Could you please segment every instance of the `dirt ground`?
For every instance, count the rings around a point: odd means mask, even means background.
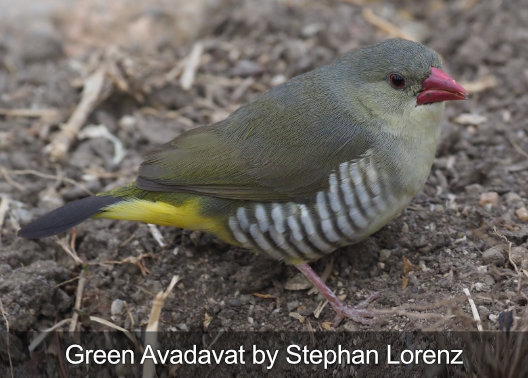
[[[328,285],[352,304],[379,290],[381,296],[371,307],[384,313],[373,327],[345,321],[337,328],[347,330],[474,330],[477,325],[464,289],[468,289],[485,329],[498,329],[505,312],[513,311],[515,328],[521,328],[528,300],[528,48],[528,1],[447,1],[401,2],[398,7],[382,1],[247,1],[203,1],[188,14],[202,21],[186,33],[179,32],[178,15],[161,3],[146,8],[110,10],[99,20],[86,0],[63,12],[55,9],[51,14],[26,15],[24,22],[4,19],[0,25],[0,225],[0,295],[4,319],[14,331],[41,331],[80,312],[77,327],[81,330],[106,328],[87,317],[98,316],[128,330],[146,326],[155,294],[166,288],[174,275],[180,279],[162,307],[160,330],[327,330],[334,314],[328,305],[315,317],[314,312],[324,300],[311,292],[293,268],[224,244],[210,235],[159,226],[161,244],[146,224],[105,220],[89,220],[59,239],[25,240],[16,237],[18,226],[68,201],[132,181],[145,152],[191,128],[217,121],[262,91],[327,62],[349,50],[390,37],[392,32],[418,39],[441,54],[450,73],[472,93],[467,101],[448,104],[441,145],[425,189],[399,217],[363,243],[338,251],[313,265],[318,272],[328,272]],[[97,70],[104,73],[104,83],[85,113],[79,110],[84,82]],[[83,129],[67,143],[58,137],[61,124],[72,123],[71,115],[77,110]],[[131,27],[100,32],[111,22],[124,22]],[[80,308],[74,310],[80,280],[84,283]],[[395,31],[376,22],[375,15],[394,25]],[[100,129],[85,130],[92,125],[103,125],[113,138]],[[57,156],[57,143],[66,147],[64,156]],[[76,251],[78,263],[65,250]],[[192,55],[198,57],[194,70]]]

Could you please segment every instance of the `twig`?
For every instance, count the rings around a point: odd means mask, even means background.
[[[192,88],[194,81],[196,72],[199,66],[204,47],[202,42],[197,42],[193,47],[189,55],[186,60],[182,75],[181,74],[180,83],[181,87],[185,90],[189,90]]]
[[[111,133],[105,125],[89,125],[84,128],[79,134],[79,138],[91,138],[89,139],[98,138],[103,138],[109,140],[113,144],[114,150],[114,155],[112,159],[112,164],[116,165],[120,163],[126,154],[125,149],[122,142],[115,135]]]
[[[145,276],[151,271],[142,264],[142,260],[148,257],[155,258],[154,254],[148,253],[141,253],[138,257],[132,256],[127,257],[122,260],[109,260],[101,262],[95,263],[95,265],[114,264],[118,265],[126,263],[130,263],[135,265],[139,268],[142,275]],[[93,265],[93,263],[89,263],[89,265]]]
[[[62,282],[54,286],[53,289],[59,288],[60,287],[77,280],[81,277],[79,276],[77,276]]]
[[[49,154],[52,161],[56,161],[62,159],[68,151],[70,147],[86,120],[97,104],[102,99],[105,80],[105,68],[100,68],[89,76],[84,82],[84,86],[80,102],[75,110],[67,122],[61,126],[60,132],[56,134],[51,143],[45,148],[45,152]]]
[[[34,170],[29,169],[25,170],[7,170],[1,167],[0,170],[8,182],[12,185],[16,187],[21,190],[25,189],[22,185],[12,181],[12,179],[8,179],[9,175],[32,175],[43,178],[53,180],[58,180],[59,175],[54,175],[48,174]],[[90,195],[95,194],[92,192],[83,185],[72,179],[60,176],[60,180],[79,188],[84,191]]]
[[[224,329],[220,329],[213,340],[212,341],[206,348],[207,350],[211,349],[214,345],[220,338],[224,333],[225,331]]]
[[[119,331],[123,332],[127,338],[133,342],[136,346],[140,346],[137,340],[133,334],[129,331],[105,319],[95,316],[89,316],[89,320],[109,327]]]
[[[72,319],[72,322],[70,323],[69,332],[74,332],[77,326],[78,319],[81,306],[84,289],[86,282],[85,270],[83,269],[81,272],[76,292],[76,297]]]
[[[70,232],[71,235],[70,240],[69,246],[72,251],[76,251],[76,244],[77,232],[75,228],[72,228]]]
[[[308,331],[309,336],[311,341],[311,345],[314,346],[315,344],[314,330],[309,319],[306,319],[306,321],[305,326]]]
[[[528,158],[528,153],[523,150],[512,138],[508,137],[508,139],[518,153],[527,158]]]
[[[523,282],[523,274],[525,275],[524,276],[528,277],[526,270],[522,269],[521,270],[513,260],[511,255],[513,243],[504,235],[498,232],[496,226],[494,226],[493,229],[494,233],[500,238],[504,240],[508,245],[508,258],[509,262],[513,267],[519,278],[518,280],[517,289],[517,293],[520,293]]]
[[[7,212],[9,205],[9,201],[7,197],[8,196],[2,196],[0,202],[0,230],[2,227],[4,222],[5,216],[5,215]]]
[[[504,235],[498,232],[498,231],[495,225],[493,228],[494,233],[500,238],[504,240],[508,245],[508,257],[509,261],[512,265],[513,266],[515,271],[519,274],[520,272],[516,263],[512,260],[511,255],[511,250],[513,243]]]
[[[153,349],[157,349],[157,330],[158,332],[160,314],[165,301],[176,284],[179,280],[179,276],[172,276],[172,279],[165,291],[160,291],[154,299],[146,329],[145,342],[145,346],[150,345]],[[155,364],[150,360],[145,362],[143,370],[143,378],[149,378],[154,377],[155,371]]]
[[[57,355],[59,367],[60,368],[61,378],[68,378],[68,376],[65,369],[64,362],[63,353],[62,353],[59,339],[59,335],[56,331],[54,334],[54,339],[56,347],[59,352]]]
[[[129,315],[130,323],[130,329],[134,329],[135,323],[134,319],[127,302],[125,300],[124,303],[125,307],[128,317]]]
[[[29,352],[33,352],[38,346],[50,333],[51,332],[67,323],[69,323],[73,320],[71,318],[67,318],[60,321],[51,327],[45,330],[40,332],[39,335],[35,338],[33,340],[28,347]]]
[[[20,191],[22,191],[25,189],[24,186],[18,183],[11,178],[9,174],[9,171],[3,167],[0,167],[0,171],[4,177],[7,183],[16,188]]]
[[[499,83],[498,79],[492,75],[488,75],[490,76],[485,76],[474,81],[468,82],[459,82],[465,88],[467,92],[472,94],[482,92],[489,89],[496,87]]]
[[[8,117],[15,117],[38,118],[42,118],[46,120],[50,120],[55,118],[59,113],[57,109],[34,109],[28,108],[10,109],[0,108],[0,115]]]
[[[482,322],[476,306],[475,303],[472,298],[468,288],[463,288],[463,291],[467,297],[471,308],[472,314],[477,326],[478,331],[483,331]]]
[[[429,319],[446,319],[446,315],[438,313],[421,313],[413,312],[402,310],[395,308],[396,309],[382,310],[377,309],[375,310],[371,310],[371,312],[377,315],[392,315],[405,316],[409,318],[420,319],[424,320]]]
[[[63,250],[65,252],[74,260],[77,265],[81,265],[85,263],[84,262],[83,260],[79,258],[74,249],[71,249],[69,245],[62,239],[55,237],[54,239],[55,241]]]
[[[153,237],[160,247],[165,247],[165,243],[162,235],[158,228],[153,224],[148,224],[149,231],[150,231]]]
[[[299,313],[297,312],[291,312],[290,311],[289,316],[297,320],[302,324],[305,322],[306,318]]]
[[[10,350],[10,342],[9,333],[10,329],[6,311],[5,310],[2,302],[0,298],[0,311],[2,314],[2,318],[3,316],[6,326],[6,333],[5,331],[6,337],[6,344],[8,359],[9,360],[10,372],[11,378],[15,377],[14,376],[12,360]]]
[[[384,32],[391,36],[411,40],[417,40],[409,34],[388,21],[377,15],[368,7],[363,7],[362,14],[365,20]]]
[[[267,299],[275,299],[278,298],[274,295],[270,294],[264,294],[256,292],[251,294],[252,295],[258,298]]]
[[[315,318],[318,319],[322,311],[326,306],[328,303],[328,301],[326,300],[324,300],[317,306],[313,313]]]
[[[153,304],[151,310],[148,323],[146,329],[147,332],[154,332],[158,330],[159,321],[161,310],[163,306],[165,301],[168,297],[170,293],[179,280],[179,276],[176,275],[172,277],[171,281],[165,291],[160,291],[153,300]]]

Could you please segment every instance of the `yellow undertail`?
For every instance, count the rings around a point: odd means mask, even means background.
[[[191,199],[178,206],[159,201],[153,201],[138,199],[127,199],[105,208],[104,211],[95,216],[95,218],[104,218],[122,220],[129,220],[155,224],[163,226],[170,226],[192,230],[204,231],[214,234],[226,242],[231,244],[238,245],[220,217],[209,217],[201,215],[200,198]]]

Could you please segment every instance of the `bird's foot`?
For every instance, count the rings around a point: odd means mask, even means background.
[[[342,302],[333,292],[321,279],[313,269],[306,263],[302,263],[302,264],[295,265],[315,287],[316,287],[320,294],[326,298],[336,313],[333,323],[334,327],[337,327],[344,318],[348,318],[359,323],[371,325],[375,323],[376,313],[365,308],[380,296],[378,292],[372,294],[367,298],[355,306],[349,306]]]
[[[369,304],[374,301],[380,296],[379,292],[375,292],[355,306],[351,306],[347,305],[341,301],[335,302],[330,302],[336,314],[333,321],[333,326],[337,327],[344,318],[348,318],[354,321],[362,324],[371,325],[375,323],[376,319],[376,313],[370,310],[366,309]]]

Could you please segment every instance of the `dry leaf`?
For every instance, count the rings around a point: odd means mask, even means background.
[[[403,260],[403,271],[404,275],[406,275],[411,271],[415,270],[416,267],[411,263],[409,259],[407,259],[404,255]]]

